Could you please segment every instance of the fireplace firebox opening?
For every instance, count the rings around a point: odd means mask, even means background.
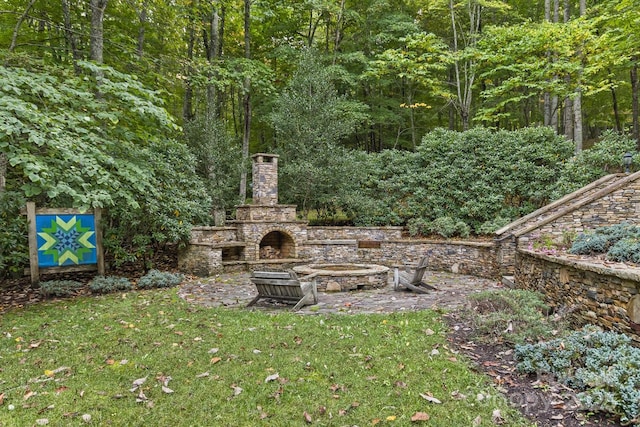
[[[259,245],[259,259],[282,259],[295,258],[295,245],[293,239],[286,233],[279,231],[271,231],[263,237]]]

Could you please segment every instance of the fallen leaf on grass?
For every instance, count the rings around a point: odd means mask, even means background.
[[[265,378],[264,382],[266,383],[277,380],[279,378],[279,374],[277,373],[270,375]]]
[[[492,413],[492,420],[494,424],[502,424],[506,421],[502,418],[501,411],[498,409],[494,409]]]
[[[141,389],[136,399],[136,402],[139,403],[147,401],[148,399]]]
[[[4,393],[0,393],[0,404],[1,406],[4,402],[4,400],[5,394]]]
[[[433,403],[437,404],[441,404],[442,402],[438,399],[432,396],[431,393],[427,393],[427,394],[420,393],[419,395],[426,400]]]
[[[211,365],[212,364],[215,364],[221,361],[221,358],[219,357],[215,357],[210,360]]]
[[[142,377],[144,378],[140,378],[133,381],[133,386],[130,390],[131,392],[135,392],[142,384],[144,384],[147,378],[148,377]]]
[[[173,390],[163,385],[162,388],[161,386],[163,392],[169,394],[174,392]]]
[[[303,417],[306,423],[312,423],[312,419],[311,415],[307,412],[306,411],[303,413]]]
[[[233,395],[234,397],[237,396],[243,392],[243,389],[240,387],[239,387],[234,384],[232,384],[231,387],[233,390]]]
[[[473,427],[478,427],[480,426],[482,422],[482,418],[479,416],[477,416],[473,421]]]
[[[430,417],[427,413],[421,412],[417,412],[411,417],[411,421],[414,422],[423,421],[427,421],[431,418]]]

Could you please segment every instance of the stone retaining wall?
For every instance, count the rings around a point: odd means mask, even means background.
[[[295,257],[301,260],[312,260],[316,263],[374,263],[390,267],[394,266],[416,264],[423,256],[428,256],[429,269],[498,279],[499,275],[495,246],[492,242],[401,239],[403,227],[369,227],[365,228],[351,227],[308,227],[305,234],[292,232],[291,223],[287,229],[295,239],[296,248]],[[226,261],[232,261],[236,267],[241,260],[224,260],[223,251],[227,251],[234,242],[240,247],[248,268],[257,268],[252,255],[255,251],[252,245],[242,243],[248,239],[239,239],[240,231],[235,227],[199,227],[194,229],[190,246],[180,252],[179,266],[182,271],[193,274],[206,275],[224,270]]]
[[[636,343],[640,342],[640,269],[616,268],[573,259],[554,257],[526,250],[519,249],[516,256],[515,281],[517,287],[539,292],[545,295],[548,303],[557,307],[566,307],[572,310],[577,317],[585,322],[599,325],[608,330],[628,334]]]

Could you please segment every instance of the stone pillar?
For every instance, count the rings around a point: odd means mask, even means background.
[[[253,204],[258,205],[267,205],[272,206],[278,204],[278,155],[258,153],[252,156],[253,162],[253,166],[252,171],[253,175]]]

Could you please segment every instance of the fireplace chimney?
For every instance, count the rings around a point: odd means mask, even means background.
[[[252,156],[253,164],[252,172],[253,180],[253,205],[265,205],[272,206],[278,204],[278,155],[259,153]]]

